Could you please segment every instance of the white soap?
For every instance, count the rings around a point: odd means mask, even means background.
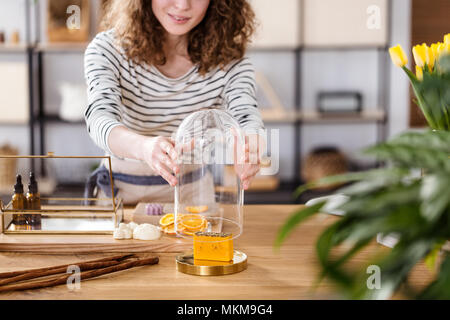
[[[128,225],[128,226],[134,233],[134,229],[138,226],[138,224],[134,222],[130,222]]]
[[[145,223],[145,224],[138,225],[134,230],[133,233],[133,237],[134,239],[143,240],[155,240],[160,238],[161,234],[160,230],[156,226],[149,224]]]
[[[125,223],[120,223],[118,229],[123,230],[127,228],[129,228],[129,226]]]
[[[133,234],[132,230],[125,224],[121,223],[118,228],[115,228],[113,235],[114,239],[119,239],[117,240],[124,239],[131,239]]]

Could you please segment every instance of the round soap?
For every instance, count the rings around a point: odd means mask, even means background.
[[[133,238],[139,240],[156,240],[160,238],[161,234],[160,230],[155,226],[150,224],[144,223],[145,224],[138,225],[134,230],[133,234]]]
[[[161,204],[153,203],[149,203],[145,205],[145,214],[148,215],[162,215],[163,213],[163,207]]]

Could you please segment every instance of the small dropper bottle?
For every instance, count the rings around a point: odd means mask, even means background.
[[[22,182],[22,178],[19,173],[16,177],[16,183],[14,187],[14,193],[12,197],[12,206],[13,210],[21,211],[26,209],[26,204],[27,204]],[[27,220],[25,214],[13,214],[13,223],[17,229],[26,229],[27,225]]]
[[[28,186],[29,190],[26,196],[27,202],[27,210],[41,210],[41,206],[40,195],[38,191],[38,185],[33,172],[31,172],[30,175],[29,182]],[[41,214],[30,214],[29,219],[30,224],[33,229],[41,229]]]

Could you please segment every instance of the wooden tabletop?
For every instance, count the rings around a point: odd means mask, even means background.
[[[316,215],[297,228],[284,244],[279,252],[275,252],[273,248],[274,240],[279,228],[291,214],[301,206],[295,205],[247,205],[244,210],[244,231],[241,237],[235,241],[235,248],[248,254],[248,269],[240,273],[231,275],[203,277],[187,275],[176,271],[175,259],[176,253],[158,253],[160,260],[157,265],[134,268],[88,280],[82,281],[80,291],[71,291],[64,285],[44,289],[4,293],[0,294],[0,299],[181,299],[313,299],[336,298],[334,285],[328,280],[323,281],[315,291],[311,289],[319,270],[315,253],[315,241],[323,228],[340,218],[324,214]],[[112,254],[39,254],[0,252],[0,272],[10,271],[64,264],[100,258]],[[429,282],[431,274],[421,263],[415,269],[409,281],[419,288]],[[374,243],[351,261],[355,265],[364,262],[376,251],[389,250]]]

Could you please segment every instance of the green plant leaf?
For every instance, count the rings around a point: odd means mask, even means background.
[[[358,292],[359,296],[356,298],[367,299],[389,299],[398,288],[400,284],[406,280],[407,276],[411,270],[420,260],[426,256],[433,244],[431,240],[417,239],[411,242],[405,242],[401,240],[399,242],[391,251],[387,256],[376,263],[380,268],[381,272],[381,288],[378,290],[372,290],[368,289],[365,283],[357,283],[357,287],[354,288],[354,292]]]
[[[445,243],[445,241],[439,241],[434,247],[430,253],[426,256],[424,260],[425,264],[428,268],[430,271],[434,271],[436,263],[437,258],[442,247]]]
[[[423,179],[421,191],[421,196],[422,200],[421,207],[422,214],[427,220],[432,221],[436,220],[445,212],[445,208],[449,206],[450,202],[450,175],[439,174],[427,174]]]
[[[325,229],[316,241],[316,252],[321,268],[320,281],[325,277],[330,278],[338,284],[349,297],[360,299],[388,299],[403,284],[407,284],[408,276],[415,265],[424,258],[428,265],[435,263],[439,245],[450,237],[450,132],[446,131],[406,132],[386,142],[367,149],[366,153],[388,162],[393,167],[348,174],[325,178],[301,187],[297,191],[303,191],[309,187],[323,184],[352,182],[351,185],[341,188],[336,192],[346,194],[350,198],[338,208],[346,213],[339,220]],[[370,259],[371,263],[379,266],[382,273],[381,280],[381,289],[369,289],[366,282],[367,278],[366,266],[360,265],[357,271],[348,269],[347,262],[370,243],[378,234],[386,235],[394,233],[398,236],[398,241],[394,248],[386,252],[384,256]],[[419,296],[423,298],[450,298],[450,263],[448,257],[441,266],[438,278]],[[288,234],[294,227],[319,210],[308,208],[293,215],[283,227],[283,232],[278,233],[277,244],[279,246]],[[413,172],[418,169],[422,169],[426,172],[425,176],[414,176]],[[445,115],[441,116],[438,125],[442,127],[447,126]],[[430,78],[426,85],[430,85],[435,79]],[[432,100],[437,96],[430,95]]]
[[[296,189],[294,196],[297,197],[301,194],[307,190],[314,188],[332,184],[340,183],[344,183],[358,181],[365,179],[369,179],[372,177],[387,177],[391,178],[397,177],[406,173],[405,170],[394,168],[389,168],[385,169],[376,169],[370,170],[363,172],[355,172],[332,176],[325,177],[318,180],[301,186]]]
[[[320,209],[324,206],[326,202],[324,201],[298,211],[291,215],[284,225],[280,229],[277,235],[274,246],[277,250],[279,248],[286,238],[292,231],[296,226],[307,218],[319,212]]]
[[[444,261],[441,265],[439,273],[437,279],[434,281],[421,292],[418,297],[419,299],[434,300],[442,299],[449,300],[450,298],[450,257],[448,254],[444,257]]]

